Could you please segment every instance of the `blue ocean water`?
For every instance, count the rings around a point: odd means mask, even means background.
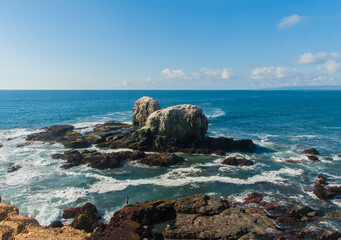
[[[341,200],[337,199],[326,203],[319,200],[312,194],[311,187],[319,174],[324,174],[332,185],[341,185],[341,91],[139,91],[0,91],[0,143],[4,145],[0,150],[0,195],[6,200],[18,205],[22,212],[37,218],[41,224],[48,224],[54,220],[60,219],[62,209],[90,202],[94,203],[102,214],[109,220],[113,212],[124,206],[126,195],[133,202],[164,198],[175,199],[198,193],[203,193],[225,197],[238,201],[246,194],[255,191],[264,193],[267,200],[284,201],[288,200],[306,204],[323,212],[334,209],[341,209]],[[148,167],[130,162],[119,169],[105,170],[97,170],[82,166],[66,170],[60,168],[61,161],[51,159],[51,154],[66,151],[60,144],[48,144],[36,143],[22,147],[15,146],[25,142],[24,138],[38,128],[58,124],[72,124],[83,133],[90,130],[96,124],[111,120],[131,122],[132,109],[135,101],[142,96],[150,96],[158,100],[162,108],[179,104],[193,104],[201,107],[209,120],[208,134],[214,136],[226,136],[236,138],[251,138],[257,145],[256,153],[249,154],[233,152],[226,156],[239,156],[254,160],[256,164],[249,167],[221,166],[222,157],[211,155],[183,155],[186,159],[184,164],[166,168]],[[287,163],[286,159],[299,160],[307,158],[299,154],[300,150],[316,147],[321,154],[319,162]],[[12,161],[24,167],[13,173],[6,173]],[[340,224],[336,222],[325,223],[340,229]],[[113,151],[100,149],[100,151]]]

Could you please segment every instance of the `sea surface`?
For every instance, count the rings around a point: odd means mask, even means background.
[[[199,193],[225,197],[235,201],[241,201],[246,194],[256,191],[266,194],[265,200],[280,202],[292,201],[308,205],[323,212],[334,210],[341,210],[341,199],[335,199],[329,202],[319,200],[312,194],[312,186],[318,175],[323,174],[328,178],[331,185],[341,185],[341,91],[0,91],[0,143],[4,145],[0,150],[0,194],[4,200],[19,206],[21,213],[37,218],[41,224],[46,225],[61,218],[62,209],[79,206],[87,202],[94,203],[108,221],[113,213],[124,206],[127,195],[131,203],[156,199],[176,199]],[[110,170],[98,170],[83,166],[66,169],[60,169],[62,161],[51,159],[51,153],[64,153],[65,149],[61,144],[45,144],[38,142],[26,146],[16,147],[25,142],[25,137],[40,128],[56,124],[72,124],[83,133],[90,130],[97,124],[112,120],[131,122],[134,102],[142,96],[150,96],[158,100],[162,108],[179,104],[192,104],[200,106],[209,120],[208,135],[252,139],[257,145],[256,152],[248,154],[233,152],[226,155],[243,157],[254,160],[256,164],[249,167],[224,166],[219,163],[225,158],[212,155],[190,155],[182,154],[186,160],[184,164],[165,168],[149,167],[134,163],[127,163],[122,167]],[[287,163],[286,159],[299,160],[308,158],[300,153],[301,150],[316,147],[320,153],[319,162]],[[7,173],[10,162],[22,165],[21,169],[12,173]],[[325,222],[325,224],[340,230],[341,224],[337,222]],[[112,150],[96,149],[103,152]]]

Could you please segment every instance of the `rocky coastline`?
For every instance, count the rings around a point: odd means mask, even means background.
[[[40,225],[35,219],[20,215],[17,207],[4,203],[0,203],[0,239],[108,239],[245,239],[324,239],[341,239],[341,233],[322,227],[319,223],[328,219],[341,217],[341,212],[321,213],[309,207],[291,201],[281,205],[277,203],[265,201],[262,193],[254,192],[245,197],[243,202],[233,202],[227,199],[200,194],[178,199],[158,200],[128,204],[113,215],[109,222],[105,222],[93,204],[89,203],[74,208],[64,209],[61,219],[72,219],[72,223],[66,226],[61,221],[57,221],[46,227]],[[47,143],[61,143],[67,150],[63,153],[52,154],[52,159],[60,159],[62,168],[66,169],[84,165],[98,169],[109,169],[118,168],[130,161],[160,168],[183,163],[186,159],[179,153],[196,154],[213,154],[222,156],[231,151],[254,152],[257,146],[249,139],[235,139],[224,137],[211,137],[206,135],[208,128],[208,121],[200,107],[186,104],[161,109],[157,100],[149,97],[143,97],[136,101],[133,110],[132,124],[113,121],[97,125],[92,131],[82,134],[72,125],[59,125],[47,127],[36,133],[26,136],[27,145],[34,141],[41,141]],[[329,186],[325,177],[319,176],[313,187],[313,193],[324,202],[341,195],[341,187]],[[255,162],[246,158],[227,157],[220,164],[242,167],[251,165]],[[311,161],[318,161],[318,152],[315,148],[301,151]],[[9,172],[17,171],[22,166],[14,164],[10,166]],[[130,150],[108,152],[108,150],[121,148]],[[291,164],[299,161],[287,159]],[[17,218],[26,219],[20,222]],[[90,149],[95,146],[98,150]]]

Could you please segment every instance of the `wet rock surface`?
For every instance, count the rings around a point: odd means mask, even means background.
[[[254,164],[254,162],[250,160],[243,158],[242,158],[231,157],[227,158],[220,163],[222,164],[236,166],[249,166]]]
[[[308,239],[312,240],[316,239],[335,239],[340,233],[326,229],[319,229],[314,231],[306,229],[310,224],[319,220],[317,212],[307,206],[299,205],[291,205],[285,206],[264,202],[260,199],[251,202],[254,204],[256,202],[260,205],[250,205],[245,203],[234,203],[219,197],[211,197],[203,194],[199,194],[176,200],[159,200],[128,205],[114,214],[109,223],[103,230],[94,233],[87,239],[190,239]],[[259,198],[261,193],[251,193],[247,198],[252,199]],[[155,225],[163,223],[164,228],[155,229]],[[272,211],[278,214],[269,214]]]
[[[65,169],[81,165],[82,164],[86,164],[93,168],[101,169],[112,168],[116,168],[121,166],[126,161],[133,161],[137,160],[137,163],[145,164],[151,166],[157,166],[161,167],[165,166],[174,165],[183,162],[184,160],[183,158],[174,154],[165,153],[155,154],[147,154],[142,151],[126,151],[107,153],[101,153],[95,150],[84,150],[80,152],[74,149],[65,152],[62,156],[57,155],[57,157],[67,161],[61,166]]]
[[[328,184],[326,178],[320,175],[317,181],[315,181],[313,188],[313,192],[318,198],[326,200],[331,199],[337,198],[341,198],[341,187],[337,186],[327,186]]]
[[[10,173],[17,171],[23,167],[19,164],[11,163],[9,164],[10,168],[7,172]]]

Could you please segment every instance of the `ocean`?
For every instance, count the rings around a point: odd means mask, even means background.
[[[265,194],[265,200],[283,203],[290,201],[308,205],[322,212],[333,210],[341,210],[341,198],[327,202],[317,199],[312,192],[312,187],[319,174],[326,176],[331,185],[341,185],[341,91],[181,91],[109,90],[107,91],[0,91],[0,144],[4,144],[0,151],[0,194],[3,200],[19,206],[21,213],[34,217],[42,224],[46,225],[61,218],[62,209],[83,205],[86,201],[95,204],[102,215],[109,221],[114,212],[125,206],[125,197],[129,197],[131,203],[157,199],[176,199],[199,193],[225,197],[231,200],[240,201],[247,194],[256,191]],[[248,167],[225,166],[220,163],[225,157],[210,155],[197,155],[181,154],[186,160],[183,164],[165,168],[151,167],[133,163],[126,163],[120,168],[108,170],[100,170],[82,166],[61,170],[61,160],[51,159],[51,153],[64,153],[65,149],[61,144],[50,144],[35,142],[30,145],[16,147],[25,142],[25,137],[40,128],[56,124],[72,124],[83,133],[90,130],[97,124],[112,120],[131,122],[134,102],[142,96],[149,96],[157,99],[162,108],[179,104],[192,104],[200,106],[209,121],[208,135],[252,139],[258,147],[254,153],[229,152],[226,156],[238,156],[253,160],[257,163]],[[295,160],[308,159],[299,152],[312,146],[320,152],[319,162],[308,161],[295,164],[285,161],[289,159]],[[15,172],[7,173],[10,163],[21,164],[22,168]],[[328,222],[334,228],[341,230],[341,224],[337,222]],[[118,151],[98,149],[100,151]]]

